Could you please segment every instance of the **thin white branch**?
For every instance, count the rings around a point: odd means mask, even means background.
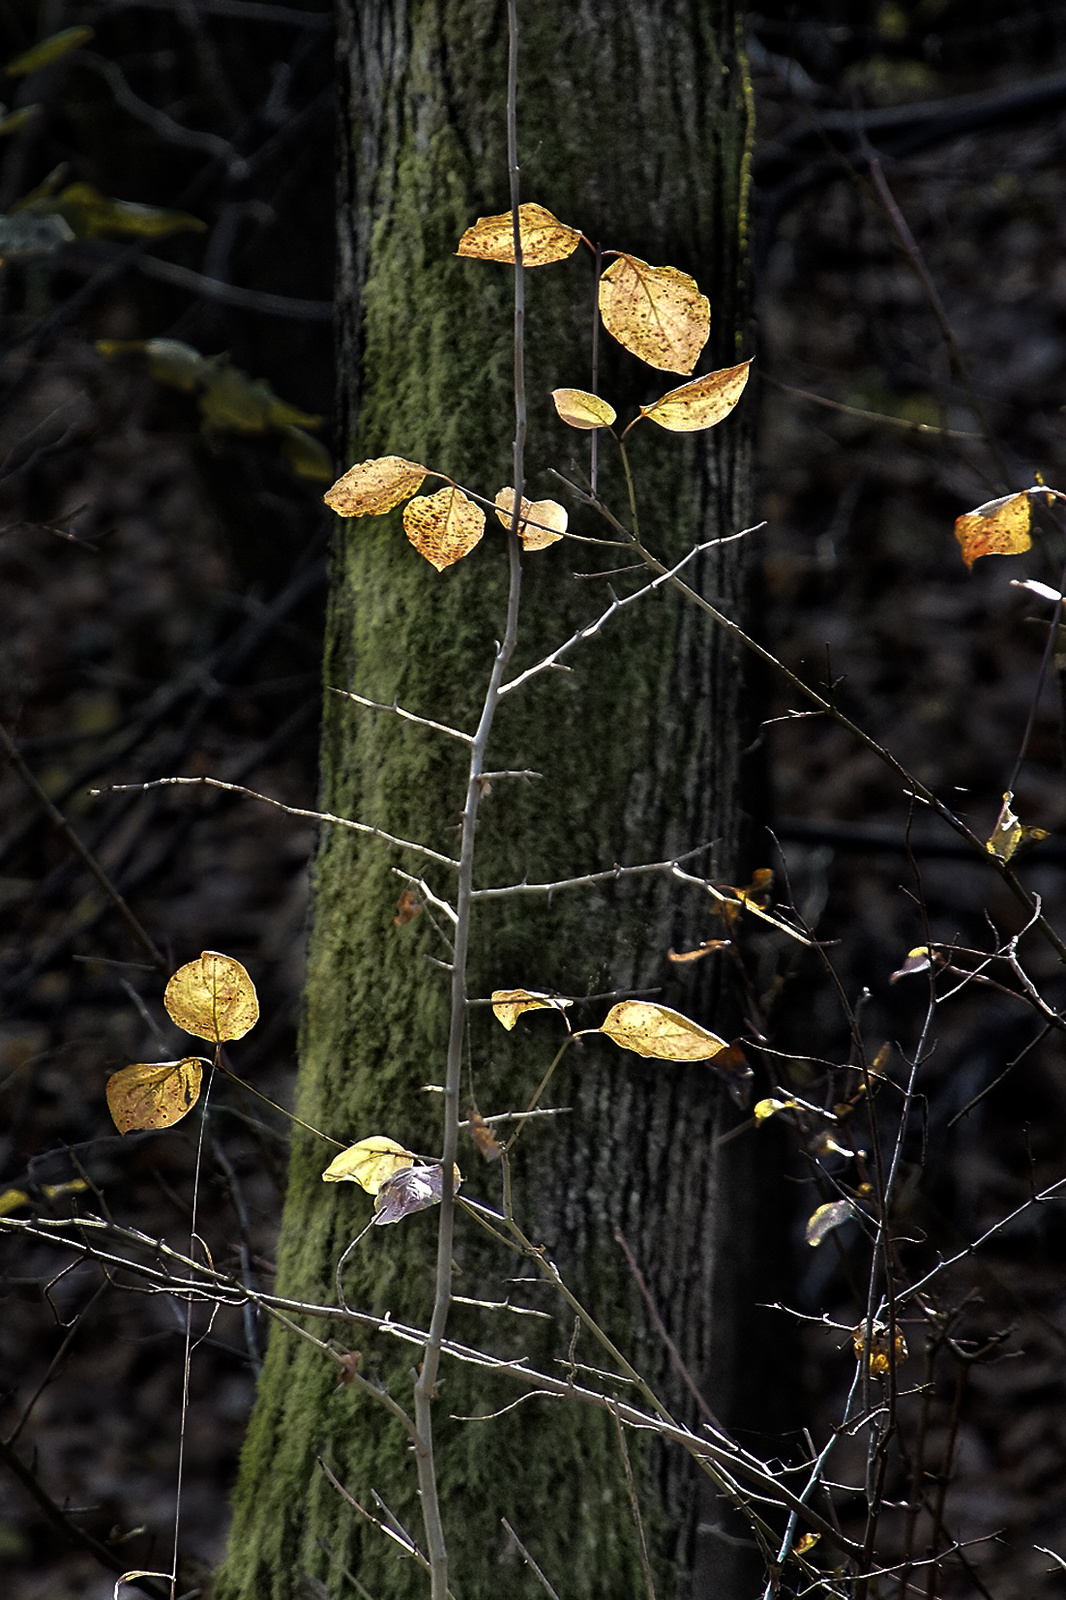
[[[395,700],[390,704],[376,701],[357,693],[330,686],[331,692],[339,696],[350,700],[366,708],[388,712],[399,718],[444,734],[455,739],[468,746],[473,743],[473,736],[450,726],[419,715],[402,708]]]
[[[669,860],[626,867],[620,865],[572,878],[540,883],[523,882],[518,884],[473,890],[473,899],[480,900],[505,897],[520,894],[551,894],[557,891],[585,887],[629,877],[660,873],[678,873],[678,862],[691,859],[712,846],[702,845]],[[704,880],[690,880],[702,884]]]
[[[409,873],[397,867],[393,867],[392,871],[398,877],[414,886],[423,900],[437,909],[455,925],[458,920],[457,912],[449,902],[438,897],[429,887],[424,878]]]
[[[459,866],[458,861],[421,844],[403,839],[374,826],[329,813],[291,806],[246,787],[210,777],[169,777],[136,784],[122,784],[89,791],[94,795],[125,792],[143,791],[166,786],[210,787],[241,795],[275,807],[288,814],[353,830],[396,847],[413,851],[427,859],[455,869]]]
[[[707,880],[696,877],[683,871],[675,864],[672,874],[683,882],[703,888],[708,894],[720,904],[743,910],[772,926],[808,948],[813,948],[814,942],[789,925],[749,900],[722,892]]]

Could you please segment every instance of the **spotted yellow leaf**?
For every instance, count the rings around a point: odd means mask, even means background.
[[[747,382],[751,362],[747,361],[737,366],[711,373],[669,392],[647,407],[641,407],[641,415],[670,431],[679,432],[703,431],[716,425],[734,409]]]
[[[396,456],[386,456],[355,464],[322,496],[326,504],[344,518],[385,514],[416,493],[429,472],[428,468]]]
[[[654,267],[636,257],[621,253],[599,280],[599,309],[606,329],[621,345],[654,368],[686,374],[691,372],[707,340],[710,326],[710,303],[689,275],[672,267]]]
[[[581,237],[580,231],[560,222],[548,209],[533,203],[519,205],[519,226],[524,268],[542,266],[566,259],[577,247]],[[462,235],[456,255],[514,264],[513,212],[481,218]]]
[[[562,539],[567,529],[568,517],[566,510],[556,502],[549,500],[531,502],[523,497],[518,534],[526,551],[538,551]],[[509,529],[512,522],[515,496],[513,486],[500,489],[495,498],[498,520]]]
[[[259,1008],[255,987],[246,970],[238,961],[220,953],[204,951],[198,959],[183,966],[170,978],[164,996],[164,1007],[177,1026],[194,1035],[214,1043],[236,1040],[244,1036],[258,1020]]]
[[[954,531],[967,567],[971,569],[976,559],[991,554],[1020,554],[1031,548],[1030,528],[1032,495],[1040,490],[1025,490],[986,503],[957,519]]]
[[[551,397],[558,415],[568,425],[577,429],[590,430],[613,424],[617,414],[609,403],[593,393],[577,389],[560,388],[553,391]]]
[[[135,1064],[120,1070],[109,1078],[106,1088],[106,1097],[113,1120],[120,1133],[168,1128],[182,1119],[195,1105],[199,1097],[203,1069],[198,1059],[191,1057],[169,1062]]]
[[[727,1048],[725,1041],[674,1010],[651,1002],[629,1000],[620,1002],[613,1007],[599,1030],[621,1047],[645,1057],[678,1062],[693,1062],[712,1058]]]
[[[405,531],[410,542],[439,572],[468,555],[482,538],[485,522],[485,513],[460,490],[450,485],[433,495],[410,500],[404,510],[403,519]]]

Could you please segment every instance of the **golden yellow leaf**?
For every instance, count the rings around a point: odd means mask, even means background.
[[[322,496],[326,504],[342,517],[385,514],[416,493],[429,471],[426,467],[396,456],[386,456],[355,464]]]
[[[819,1206],[809,1219],[806,1226],[805,1239],[808,1246],[817,1247],[835,1229],[853,1218],[856,1214],[855,1208],[850,1200],[844,1199]]]
[[[77,1178],[53,1185],[47,1184],[41,1184],[41,1192],[45,1198],[51,1200],[64,1197],[65,1195],[86,1192],[90,1185],[85,1179]]]
[[[567,388],[553,390],[551,396],[558,415],[565,423],[577,429],[590,430],[613,424],[617,415],[613,407],[599,396],[583,390]]]
[[[1013,794],[1007,791],[1003,797],[1003,804],[993,833],[986,843],[986,849],[1005,863],[1026,854],[1037,844],[1049,836],[1047,830],[1022,824],[1012,810]]]
[[[691,1062],[709,1059],[727,1048],[726,1042],[674,1010],[651,1002],[629,1000],[620,1002],[613,1007],[599,1030],[621,1047],[645,1057],[678,1062]]]
[[[126,354],[143,354],[147,359],[149,372],[155,380],[185,392],[192,392],[207,378],[220,359],[208,357],[183,341],[167,339],[137,340],[113,340],[103,339],[96,341],[96,351],[107,359]]]
[[[0,1217],[8,1215],[12,1211],[24,1205],[30,1205],[29,1196],[23,1191],[13,1188],[9,1188],[0,1193]]]
[[[332,480],[334,470],[333,459],[321,441],[316,439],[299,426],[290,425],[284,427],[281,448],[283,456],[297,477],[319,482]]]
[[[432,495],[410,500],[404,510],[403,519],[405,531],[410,542],[439,572],[468,555],[482,538],[485,522],[485,513],[460,490],[450,485]]]
[[[530,502],[523,497],[518,535],[527,551],[540,550],[563,538],[568,525],[568,514],[562,506],[551,500]],[[500,489],[495,498],[498,519],[507,529],[511,526],[514,504],[514,487]]]
[[[340,1153],[321,1174],[324,1182],[354,1181],[370,1195],[376,1196],[382,1185],[398,1172],[409,1168],[415,1160],[414,1155],[396,1142],[384,1136],[369,1136]]]
[[[746,384],[751,364],[750,360],[735,367],[716,371],[671,391],[647,407],[641,407],[641,415],[671,432],[692,432],[706,430],[723,420],[735,407]]]
[[[40,41],[8,63],[3,70],[8,77],[25,76],[52,64],[63,56],[89,42],[94,36],[94,28],[83,25],[66,28]]]
[[[753,1114],[757,1124],[762,1123],[780,1111],[796,1108],[797,1103],[793,1100],[782,1100],[775,1098],[767,1098],[757,1102],[753,1109]]]
[[[710,305],[693,278],[673,267],[654,267],[636,257],[622,253],[600,279],[599,308],[606,330],[625,348],[656,369],[690,374],[709,336]]]
[[[883,1375],[907,1358],[909,1353],[903,1333],[897,1329],[894,1341],[890,1343],[889,1331],[883,1323],[874,1321],[868,1340],[865,1338],[867,1325],[863,1322],[852,1331],[854,1353],[857,1361],[863,1361],[864,1343],[867,1349],[868,1372],[872,1375]]]
[[[201,1063],[195,1058],[184,1058],[178,1061],[136,1064],[120,1070],[109,1078],[106,1088],[106,1097],[113,1120],[120,1133],[168,1128],[182,1119],[194,1106],[199,1098],[202,1075]]]
[[[205,427],[242,432],[261,432],[269,428],[319,428],[324,418],[304,412],[280,399],[264,379],[255,379],[226,361],[210,368],[199,402]]]
[[[795,1550],[798,1555],[803,1555],[807,1553],[816,1546],[821,1537],[819,1533],[806,1533],[795,1543]]]
[[[578,246],[581,236],[580,231],[562,223],[549,211],[533,202],[519,205],[519,225],[524,267],[537,267],[563,260],[570,256]],[[460,256],[514,264],[514,248],[512,211],[502,214],[481,218],[462,235],[456,254]]]
[[[506,1029],[511,1030],[520,1015],[527,1011],[539,1009],[552,1009],[561,1010],[570,1006],[572,1001],[520,988],[509,990],[494,990],[491,997],[494,1015]]]
[[[206,224],[194,215],[116,199],[104,195],[90,182],[76,182],[56,194],[40,193],[26,197],[12,208],[16,212],[28,211],[37,215],[59,215],[67,222],[76,236],[82,238],[107,237],[160,239],[182,231],[206,232]]]
[[[164,1005],[172,1020],[185,1031],[214,1043],[236,1040],[244,1036],[258,1020],[259,1008],[255,987],[246,970],[238,961],[220,953],[205,950],[198,959],[181,967],[169,980],[164,997]]]
[[[1019,554],[1030,549],[1031,496],[1035,491],[1026,490],[991,501],[958,518],[955,523],[955,536],[961,547],[965,563],[971,570],[975,560],[989,554]]]

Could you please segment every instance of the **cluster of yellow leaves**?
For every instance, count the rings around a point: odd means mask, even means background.
[[[672,1009],[652,1002],[625,1000],[614,1005],[598,1030],[622,1048],[648,1058],[681,1062],[710,1060],[729,1049],[725,1041]],[[518,1017],[527,1011],[541,1009],[564,1009],[571,1001],[524,989],[493,991],[492,999],[494,1014],[505,1028],[512,1029]]]
[[[259,1008],[255,988],[245,968],[231,957],[205,950],[198,959],[181,967],[169,980],[163,1002],[173,1022],[187,1032],[216,1045],[243,1037],[258,1020]],[[168,1128],[182,1119],[198,1101],[202,1077],[202,1058],[188,1057],[176,1061],[134,1064],[111,1075],[106,1088],[107,1101],[113,1120],[120,1133]]]

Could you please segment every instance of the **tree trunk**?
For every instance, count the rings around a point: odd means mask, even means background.
[[[489,498],[511,480],[511,269],[453,255],[464,228],[509,206],[505,144],[506,8],[489,0],[341,0],[340,351],[346,461],[392,453],[427,463]],[[522,5],[518,118],[522,192],[601,245],[691,272],[712,301],[712,335],[700,371],[742,360],[745,349],[744,201],[749,108],[731,0],[540,0]],[[496,779],[480,811],[477,884],[541,881],[672,855],[713,840],[713,872],[735,883],[741,818],[741,670],[731,643],[667,591],[633,605],[567,658],[572,671],[546,673],[504,700],[492,739],[493,767],[541,772],[539,781]],[[579,1297],[679,1411],[689,1414],[612,1233],[624,1232],[672,1335],[711,1404],[736,1424],[739,1307],[750,1302],[739,1217],[750,1201],[732,1143],[716,1148],[723,1094],[710,1069],[649,1063],[599,1043],[569,1050],[548,1097],[568,1113],[529,1126],[515,1152],[516,1211]],[[380,1132],[428,1154],[440,1149],[440,1099],[422,1086],[443,1081],[448,999],[445,950],[427,915],[397,928],[398,867],[420,873],[417,859],[328,827],[319,846],[296,1111],[344,1143]],[[364,1507],[376,1491],[417,1541],[423,1537],[414,1466],[401,1425],[296,1335],[275,1327],[241,1464],[230,1553],[216,1584],[217,1600],[290,1600],[310,1594],[383,1596],[428,1594],[426,1575],[346,1505],[317,1463],[320,1456]],[[613,1421],[543,1397],[487,1421],[522,1392],[445,1362],[434,1427],[453,1588],[462,1600],[539,1591],[500,1526],[505,1515],[560,1594],[615,1598],[641,1590],[632,1515]],[[474,554],[440,576],[405,541],[398,512],[337,527],[324,681],[468,730],[475,723],[506,605],[506,535],[493,517]],[[664,878],[488,903],[475,924],[470,994],[523,985],[576,996],[641,986],[723,1033],[732,1027],[712,961],[671,969],[665,953],[716,933],[705,899]],[[453,855],[465,781],[463,748],[444,736],[326,694],[322,806]],[[642,533],[665,561],[746,523],[749,468],[742,413],[708,434],[681,438],[644,424],[630,437]],[[592,259],[584,248],[570,262],[527,273],[528,496],[568,499],[546,467],[582,481],[589,441],[557,421],[547,395],[554,386],[590,387]],[[552,1320],[456,1305],[448,1334],[565,1374],[568,1361],[608,1364],[529,1264],[497,1247],[460,1213],[455,1250],[458,1294],[532,1306]],[[371,1214],[361,1190],[320,1181],[334,1150],[297,1127],[279,1252],[278,1293],[330,1302],[338,1256]],[[719,1521],[687,1456],[631,1446],[649,1535],[669,1593],[731,1595],[726,1543],[697,1538],[698,1522]],[[572,576],[626,566],[626,552],[564,542],[526,559],[517,673],[641,579]],[[349,1303],[425,1327],[432,1302],[437,1213],[431,1210],[364,1238],[344,1274]],[[527,1016],[507,1035],[486,1006],[471,1008],[468,1083],[483,1115],[524,1106],[562,1037],[551,1013]],[[643,366],[601,334],[601,391],[623,415],[684,380]],[[710,551],[690,569],[699,588],[736,614],[743,600],[743,542]],[[364,1337],[360,1370],[409,1406],[413,1357],[384,1336]],[[624,522],[630,511],[611,440],[601,439],[601,493]],[[466,1192],[499,1205],[498,1171],[466,1146]],[[572,530],[599,538],[611,531],[570,499]],[[602,1021],[603,1005],[574,1010],[578,1027]],[[340,1320],[330,1329],[342,1347],[354,1339]]]

